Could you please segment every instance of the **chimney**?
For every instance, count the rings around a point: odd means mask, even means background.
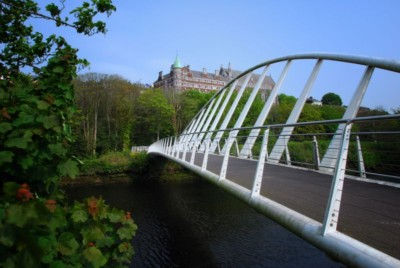
[[[164,72],[160,71],[159,74],[158,79],[159,81],[162,80],[162,75],[163,77],[162,73]]]

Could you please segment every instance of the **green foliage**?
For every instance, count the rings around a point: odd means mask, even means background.
[[[171,123],[175,112],[173,106],[169,103],[161,90],[156,89],[152,90],[147,90],[140,95],[134,108],[134,113],[135,117],[133,123],[133,134],[132,132],[133,139],[138,144],[144,145],[149,144],[157,140],[161,137],[173,135],[175,131]]]
[[[109,152],[103,155],[102,155],[97,158],[93,158],[85,159],[82,166],[81,171],[81,175],[107,174],[117,174],[127,172],[132,172],[137,174],[141,174],[147,170],[148,166],[148,155],[144,152],[137,153],[117,152]]]
[[[129,214],[115,208],[110,208],[103,200],[92,197],[80,202],[76,201],[71,207],[59,200],[34,197],[27,201],[18,200],[18,192],[26,186],[11,182],[3,183],[3,197],[0,204],[0,265],[6,267],[37,267],[46,265],[50,266],[75,267],[94,267],[122,265],[128,263],[133,255],[133,249],[130,242],[136,231],[137,227]]]
[[[322,97],[321,101],[323,105],[331,105],[340,106],[342,105],[342,101],[339,95],[338,95],[334,93],[331,92],[327,93]]]
[[[78,173],[77,164],[69,152],[70,145],[73,140],[71,128],[75,119],[74,90],[72,83],[78,67],[85,66],[89,63],[77,57],[77,49],[72,48],[62,36],[51,35],[46,38],[39,32],[35,32],[30,21],[33,17],[52,22],[57,26],[71,27],[79,33],[89,35],[106,31],[104,22],[95,20],[97,15],[105,14],[110,15],[115,9],[110,0],[90,0],[75,8],[66,16],[62,14],[64,3],[48,3],[42,14],[37,2],[30,0],[9,0],[1,2],[0,26],[0,174],[3,192],[0,196],[0,266],[5,267],[97,267],[109,264],[121,265],[128,262],[133,254],[132,247],[127,246],[121,251],[121,243],[129,243],[137,227],[128,214],[118,219],[109,220],[109,211],[115,214],[115,209],[110,209],[102,199],[91,198],[82,203],[75,203],[72,208],[63,203],[63,195],[58,189],[59,180],[63,176],[73,177]],[[94,230],[100,230],[101,236],[88,236]],[[121,228],[126,235],[121,238],[118,234]],[[29,76],[21,71],[30,72]]]

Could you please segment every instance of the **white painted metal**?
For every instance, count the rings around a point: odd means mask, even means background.
[[[149,147],[149,153],[160,154],[175,161],[183,166],[229,192],[256,209],[269,218],[279,223],[299,236],[325,251],[330,255],[343,262],[355,267],[400,267],[400,261],[357,240],[336,231],[329,233],[322,237],[321,232],[322,225],[318,222],[265,197],[260,195],[251,198],[251,191],[229,180],[220,180],[218,175],[207,170],[203,170],[199,167],[178,159],[174,159],[167,155],[159,152],[157,143]]]
[[[269,128],[264,131],[263,139],[262,140],[261,149],[257,165],[256,172],[254,178],[253,185],[251,193],[251,198],[253,198],[257,195],[259,195],[261,187],[262,182],[265,163],[265,160],[268,156],[268,150],[267,145],[268,147]]]
[[[215,101],[215,99],[213,99],[210,103],[208,107],[207,108],[206,112],[199,125],[196,131],[194,132],[198,132],[205,131],[205,125],[206,119],[211,118],[211,116],[209,116],[212,108]],[[198,136],[199,138],[199,134],[197,133],[193,135],[192,140],[195,141],[195,146],[199,141]]]
[[[227,126],[239,102],[250,79],[252,74],[250,72],[245,78],[245,79],[240,89],[237,94],[237,95],[228,112],[225,116],[224,120],[220,127],[220,129],[225,129]],[[214,153],[217,146],[218,141],[220,140],[224,132],[220,131],[219,133],[218,131],[214,139],[210,148],[210,153]]]
[[[355,118],[362,100],[365,93],[374,70],[375,67],[367,66],[360,82],[353,96],[349,106],[347,108],[344,115],[343,114],[343,119],[350,119]],[[338,156],[338,152],[337,148],[339,148],[340,143],[340,139],[339,135],[338,135],[334,135],[323,158],[321,161],[321,165],[320,169],[326,171],[331,171],[335,166],[336,160]],[[337,129],[336,133],[339,134],[344,130],[344,124],[340,124]]]
[[[192,130],[193,131],[190,131],[188,135],[186,135],[182,142],[183,146],[183,150],[182,159],[185,160],[186,158],[186,152],[190,144],[190,141],[193,135],[193,134],[190,133],[196,132],[195,131],[198,125],[199,124],[201,119],[205,112],[205,109],[202,109],[201,113],[200,113],[198,118],[194,124]]]
[[[212,124],[209,130],[211,132],[208,132],[205,138],[205,140],[209,140],[212,138],[213,132],[216,128],[227,105],[236,87],[238,82],[238,80],[235,80],[231,86],[229,91],[225,98],[225,99],[221,107],[218,112],[218,113],[214,119]],[[223,92],[220,93],[223,94]]]
[[[202,169],[203,171],[206,170],[208,161],[209,150],[210,144],[210,140],[206,140],[205,143],[206,143],[205,147],[205,151],[202,164]]]
[[[317,170],[319,170],[320,162],[319,152],[318,143],[316,136],[313,136],[313,142],[312,140],[313,148],[313,156],[315,168]]]
[[[357,153],[358,163],[359,173],[361,178],[366,178],[366,174],[365,169],[364,162],[363,158],[361,145],[360,140],[358,135],[356,135],[356,139]]]
[[[175,154],[175,153],[177,145],[177,137],[175,136],[174,135],[173,140],[172,148],[171,155],[174,156]]]
[[[236,122],[233,128],[240,128],[242,125],[251,107],[251,106],[255,99],[265,77],[270,66],[266,66],[263,71],[258,80],[251,93]],[[230,138],[236,138],[237,135],[239,131],[235,130],[234,130],[229,133]],[[226,146],[228,144],[225,144],[221,152],[225,152]]]
[[[177,162],[226,189],[245,201],[269,217],[275,220],[302,237],[350,265],[366,267],[387,266],[400,267],[400,261],[393,258],[337,231],[336,227],[339,214],[342,190],[349,144],[351,123],[370,119],[365,118],[354,118],[356,114],[375,67],[400,73],[400,63],[380,60],[325,54],[307,54],[280,58],[265,62],[250,69],[239,75],[207,103],[208,110],[214,102],[216,104],[212,110],[216,112],[217,102],[224,97],[220,96],[232,85],[218,114],[215,118],[205,116],[205,109],[201,110],[195,117],[184,132],[189,135],[182,135],[177,139],[167,138],[156,142],[150,146],[148,152],[160,154]],[[342,120],[321,121],[316,123],[336,123],[340,124],[331,145],[335,140],[339,140],[340,155],[335,164],[335,171],[323,224],[318,223],[265,197],[261,196],[257,190],[256,183],[258,178],[261,188],[262,176],[255,176],[252,190],[246,189],[225,178],[227,171],[231,147],[236,141],[236,151],[238,147],[237,139],[227,139],[223,163],[220,174],[214,174],[207,170],[209,151],[212,136],[218,124],[228,102],[239,78],[249,75],[253,70],[276,62],[287,61],[281,75],[266,104],[270,101],[272,105],[276,97],[277,91],[283,82],[282,75],[286,76],[290,63],[293,59],[327,59],[355,63],[373,67],[367,67]],[[210,120],[214,120],[203,142],[205,146],[205,153],[201,167],[194,165],[194,158],[197,148],[194,143],[201,142],[203,135],[196,135],[197,139],[192,139],[194,132],[207,130]],[[180,160],[173,152],[179,153],[179,148],[192,148],[192,158],[188,162]],[[313,122],[291,124],[271,125],[267,128],[281,129],[298,126],[314,124]],[[268,157],[268,136],[262,142],[262,149],[266,148],[264,152],[260,151],[260,159],[258,165]],[[313,139],[316,168],[318,167],[318,148],[315,136]],[[257,130],[257,137],[260,129],[240,127],[240,130]],[[269,107],[264,119],[258,127],[262,125],[269,114]],[[357,151],[362,151],[358,138]],[[251,153],[253,142],[247,155]],[[236,129],[227,129],[230,133]],[[364,181],[368,180],[364,178],[357,178]],[[223,128],[221,123],[220,130],[224,129],[227,125]],[[201,121],[203,126],[199,128]],[[266,166],[264,161],[262,167]],[[274,93],[275,97],[271,98]]]
[[[291,160],[290,153],[288,145],[288,142],[286,142],[285,148],[286,164],[290,166],[291,164]],[[273,160],[272,157],[271,160]]]
[[[192,138],[193,134],[191,133],[196,132],[198,131],[196,131],[199,124],[202,119],[204,114],[205,114],[206,109],[204,108],[203,108],[200,113],[199,116],[196,121],[195,124],[194,124],[192,129],[189,133],[189,135],[186,135],[186,137],[183,142],[186,142],[186,145]]]
[[[328,204],[326,209],[323,223],[322,234],[325,235],[336,230],[338,222],[340,209],[341,200],[343,189],[345,171],[348,153],[348,149],[351,131],[352,124],[346,124],[343,129],[343,132],[341,136],[341,142],[340,146],[339,157],[337,161],[331,186],[330,193],[328,200]]]
[[[285,66],[282,71],[282,72],[278,81],[275,85],[268,98],[253,127],[258,127],[263,125],[269,113],[272,106],[275,102],[278,92],[288,72],[289,68],[291,64],[291,60],[288,60]],[[242,148],[240,153],[240,157],[245,158],[249,156],[251,152],[253,146],[255,142],[260,131],[260,129],[252,129]]]
[[[223,162],[222,162],[219,179],[220,180],[226,179],[226,175],[228,164],[230,153],[231,146],[233,141],[228,137],[225,143],[228,143],[228,146],[224,154]]]
[[[195,141],[191,142],[193,143],[191,155],[190,162],[190,164],[194,165],[194,163],[196,152],[196,147],[194,143],[195,143]]]
[[[202,132],[207,130],[210,124],[212,119],[213,119],[215,114],[226,91],[223,91],[219,96],[210,115],[207,120],[203,127]],[[205,134],[206,133],[201,133],[198,135],[198,139],[197,139],[199,144],[201,143],[203,138]]]
[[[322,59],[318,59],[304,87],[302,92],[295,105],[286,123],[289,124],[296,123],[300,115],[305,103],[306,99],[307,99],[316,79],[322,64]],[[270,155],[270,159],[271,163],[278,163],[282,156],[283,151],[287,146],[287,144],[294,129],[294,127],[286,127],[282,129],[281,133],[274,146],[272,150]]]
[[[238,157],[240,153],[239,148],[238,142],[236,138],[234,138],[235,146],[236,150],[236,154]]]

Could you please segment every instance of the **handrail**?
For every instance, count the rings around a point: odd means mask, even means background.
[[[400,118],[400,114],[394,114],[392,115],[383,115],[373,116],[359,117],[351,119],[340,119],[324,120],[316,121],[300,122],[289,124],[278,124],[266,125],[254,127],[248,127],[232,128],[220,129],[209,131],[194,132],[190,133],[182,134],[180,136],[190,135],[202,133],[217,132],[222,132],[236,130],[247,130],[256,129],[277,128],[290,127],[305,126],[321,124],[335,124],[344,123],[348,124],[356,122],[368,121],[381,120],[387,120]]]

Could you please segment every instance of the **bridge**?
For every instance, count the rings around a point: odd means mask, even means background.
[[[391,169],[373,169],[366,165],[365,156],[371,157],[372,144],[383,144],[390,145],[384,155],[400,153],[396,144],[400,143],[399,128],[373,129],[385,122],[393,122],[399,126],[400,114],[391,114],[367,116],[356,116],[374,73],[389,72],[395,74],[400,73],[400,62],[363,57],[328,54],[301,54],[273,59],[257,65],[241,73],[213,96],[196,115],[180,135],[159,140],[149,147],[148,153],[160,155],[178,163],[230,192],[262,213],[326,252],[333,257],[353,266],[372,267],[400,267],[400,185],[399,168],[391,163]],[[308,121],[298,121],[324,62],[339,64],[345,68],[355,66],[362,69],[362,74],[342,117],[330,120]],[[311,71],[286,121],[279,124],[266,124],[273,110],[278,95],[292,65],[301,62],[312,64]],[[261,85],[270,69],[278,65],[282,67],[280,75],[274,87],[269,94],[255,120],[248,120]],[[254,88],[246,89],[252,73],[262,71]],[[299,153],[308,156],[300,158]]]

